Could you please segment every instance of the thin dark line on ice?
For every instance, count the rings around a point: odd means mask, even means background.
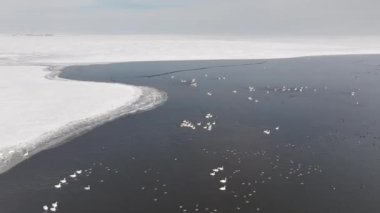
[[[161,73],[152,75],[148,75],[138,76],[136,77],[145,78],[149,78],[162,76],[167,75],[184,72],[193,71],[206,70],[208,69],[219,68],[234,67],[243,66],[260,65],[265,63],[268,61],[261,61],[261,62],[238,64],[222,65],[205,67],[195,68],[189,69],[177,70]]]

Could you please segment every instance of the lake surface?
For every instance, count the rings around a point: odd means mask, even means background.
[[[308,57],[291,59],[160,62],[141,62],[67,67],[60,77],[85,81],[114,82],[155,87],[168,93],[168,101],[154,110],[123,117],[88,132],[59,147],[39,153],[0,176],[0,213],[44,212],[42,207],[58,200],[57,212],[78,213],[98,213],[129,212],[133,213],[172,212],[244,212],[335,213],[380,212],[380,56],[375,55],[361,56],[350,56]],[[191,122],[196,129],[179,127],[184,120]],[[57,190],[54,186],[64,177],[69,182]],[[77,170],[83,170],[75,179],[68,176]],[[203,128],[208,121],[212,127],[211,132]],[[193,78],[197,84],[196,88],[190,85]],[[228,182],[220,183],[225,177]]]

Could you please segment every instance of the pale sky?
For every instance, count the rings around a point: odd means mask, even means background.
[[[88,33],[117,34],[135,33],[142,34],[220,34],[267,35],[380,35],[380,0],[246,0],[59,0],[0,0],[1,5],[0,12],[0,32],[5,33]]]

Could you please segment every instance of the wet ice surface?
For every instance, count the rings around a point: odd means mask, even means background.
[[[59,212],[226,212],[378,212],[380,191],[379,143],[380,99],[380,56],[337,56],[288,59],[245,61],[204,61],[131,63],[73,67],[66,69],[62,77],[81,80],[102,81],[112,81],[145,86],[152,86],[167,92],[169,99],[163,106],[151,111],[122,118],[91,131],[58,148],[40,153],[0,177],[0,212],[44,212],[44,206]],[[197,67],[208,67],[197,71]],[[173,72],[177,70],[193,70]],[[52,206],[57,201],[57,207]]]

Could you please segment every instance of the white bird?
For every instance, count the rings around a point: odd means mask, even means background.
[[[72,178],[76,178],[77,177],[76,173],[74,173],[69,176]]]
[[[47,205],[44,205],[43,208],[44,211],[48,211],[49,209]]]
[[[219,190],[224,191],[226,190],[226,186],[223,186],[219,188]]]
[[[236,94],[238,92],[236,90],[232,90],[234,91],[232,92]]]
[[[51,207],[50,210],[51,212],[55,212],[56,210],[56,208],[55,207]]]
[[[58,184],[54,186],[54,187],[58,189],[61,188],[61,183],[58,183]]]
[[[52,202],[52,207],[57,208],[58,206],[58,201],[57,201],[53,203]]]
[[[221,179],[220,182],[221,183],[226,183],[227,182],[227,178],[223,178],[225,179]]]
[[[213,169],[213,172],[218,172],[219,171],[217,167],[216,169]]]
[[[274,130],[279,130],[279,126],[278,126],[274,128],[276,129]]]
[[[89,191],[91,189],[90,186],[90,185],[87,186],[86,187],[85,185],[84,190]]]
[[[269,130],[264,130],[263,133],[267,135],[270,135],[271,131]]]
[[[77,170],[76,172],[77,174],[81,174],[82,172],[82,170]]]
[[[26,152],[26,154],[25,152],[23,156],[26,157],[29,155],[29,152]]]
[[[211,176],[215,176],[215,172],[211,172],[210,174]]]
[[[223,166],[216,168],[220,171],[223,171],[224,169],[224,167]]]
[[[254,99],[252,97],[248,97],[248,100],[252,101]]]
[[[60,180],[60,183],[64,183],[63,184],[67,183],[67,181],[65,177],[64,179]]]

